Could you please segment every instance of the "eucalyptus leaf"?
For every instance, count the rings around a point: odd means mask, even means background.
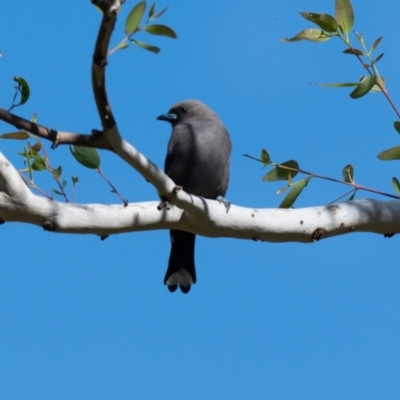
[[[358,40],[363,47],[365,46],[365,44],[363,36],[359,33],[355,31],[354,32],[354,33],[356,36]]]
[[[152,24],[154,25],[150,25],[146,26],[145,30],[149,33],[155,35],[166,36],[172,38],[177,38],[176,34],[172,29],[167,26],[158,24]]]
[[[57,179],[59,179],[62,173],[62,168],[61,166],[57,167],[59,168],[53,169],[53,173]]]
[[[147,44],[143,42],[139,41],[135,39],[132,39],[130,40],[138,46],[144,49],[152,52],[157,54],[158,53],[160,52],[160,48],[152,45]]]
[[[376,49],[383,37],[382,36],[378,38],[377,38],[373,44],[371,48],[371,53]]]
[[[0,138],[5,139],[26,140],[30,137],[29,133],[28,133],[24,131],[16,131],[18,132],[7,133],[0,135]]]
[[[395,191],[399,196],[400,194],[400,185],[399,180],[395,177],[393,177],[392,180],[392,185]]]
[[[354,190],[352,194],[348,200],[349,201],[350,201],[354,200],[357,190]]]
[[[33,170],[40,171],[45,170],[47,169],[45,161],[43,157],[38,153],[36,153],[33,157],[33,161],[31,165],[31,167]]]
[[[328,14],[321,14],[310,12],[300,12],[301,15],[307,20],[313,22],[325,31],[330,33],[337,32],[338,30],[338,26],[337,22],[334,17],[333,17]]]
[[[349,164],[345,166],[342,171],[343,180],[346,182],[350,183],[354,183],[354,170],[353,165]]]
[[[78,162],[84,166],[91,169],[98,169],[100,166],[100,158],[98,153],[96,149],[88,147],[76,146],[76,145],[72,148],[71,146],[70,149],[71,153]]]
[[[129,47],[129,42],[122,42],[116,46],[115,50],[121,50],[125,49]]]
[[[42,146],[40,142],[38,142],[30,148],[31,150],[32,151],[37,153],[38,152],[41,150]]]
[[[18,105],[22,105],[26,103],[29,98],[30,94],[30,90],[29,86],[27,82],[24,78],[20,77],[14,76],[14,81],[18,82],[20,91],[21,93],[21,97],[20,101]]]
[[[148,20],[150,21],[153,16],[155,12],[155,3],[153,3],[150,8],[148,14]]]
[[[51,189],[51,192],[58,195],[63,196],[63,195],[64,194],[59,191],[55,189]]]
[[[262,179],[262,181],[267,182],[269,182],[281,180],[290,180],[295,177],[298,173],[299,166],[297,162],[294,160],[290,160],[288,161],[283,163],[269,171]],[[281,167],[287,167],[290,169],[283,168]]]
[[[303,190],[307,185],[311,177],[307,177],[307,178],[301,180],[291,185],[291,188],[288,194],[287,194],[285,198],[280,205],[279,208],[291,208],[294,203]]]
[[[270,164],[271,161],[270,156],[267,150],[263,149],[262,148],[261,159],[261,160],[264,166]]]
[[[372,76],[365,77],[354,90],[350,93],[350,97],[354,99],[360,98],[368,93],[376,83],[378,81],[377,80],[376,76],[372,75]]]
[[[343,53],[348,54],[357,55],[361,56],[365,54],[361,51],[361,50],[353,48],[348,48],[343,51]]]
[[[373,62],[376,64],[384,55],[384,53],[381,53]]]
[[[386,161],[395,160],[396,160],[400,159],[400,146],[398,146],[385,150],[378,154],[378,159]]]
[[[306,40],[314,42],[324,42],[330,39],[331,37],[332,36],[319,29],[311,28],[302,31],[298,33],[295,37],[291,38],[287,38],[281,39],[281,41],[286,42],[295,42],[303,40]]]
[[[142,1],[135,5],[129,14],[125,22],[125,32],[128,36],[132,34],[137,30],[142,19],[145,11],[146,6],[146,2]]]
[[[354,12],[350,0],[335,0],[335,18],[337,22],[340,26],[344,34],[348,34],[351,30],[354,24]]]
[[[154,15],[148,20],[152,21],[157,19],[163,15],[166,11],[168,8],[169,7],[165,7],[165,8],[155,15]]]
[[[346,83],[314,83],[314,85],[325,87],[339,88],[350,87],[355,87],[359,85],[359,83],[355,83],[350,82]]]

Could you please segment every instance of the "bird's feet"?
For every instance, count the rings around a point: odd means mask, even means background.
[[[226,213],[228,213],[230,209],[231,205],[231,203],[227,200],[221,196],[219,196],[215,199],[224,205],[226,209]]]
[[[157,207],[158,211],[159,209],[160,211],[166,209],[164,210],[169,210],[170,208],[170,203],[166,200],[162,200],[160,204]]]

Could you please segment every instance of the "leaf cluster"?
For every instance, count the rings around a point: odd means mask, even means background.
[[[159,53],[161,48],[138,40],[132,37],[140,31],[143,31],[153,35],[163,36],[171,38],[177,38],[175,31],[166,25],[151,23],[163,15],[167,9],[167,7],[156,13],[155,3],[152,4],[145,19],[146,1],[141,1],[134,6],[128,15],[125,22],[125,37],[114,49],[110,51],[110,54],[118,50],[126,49],[132,43],[139,47],[154,53]]]

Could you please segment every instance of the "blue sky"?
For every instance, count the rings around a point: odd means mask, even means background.
[[[197,283],[188,295],[170,294],[162,283],[170,250],[167,231],[115,235],[102,242],[98,237],[53,234],[25,224],[10,223],[1,226],[0,311],[0,399],[19,399],[286,399],[399,398],[400,347],[399,343],[400,269],[393,261],[399,238],[386,239],[373,234],[353,234],[307,245],[259,243],[227,239],[196,238]],[[184,2],[171,0],[157,5],[170,8],[160,21],[176,30],[178,40],[142,35],[138,38],[163,48],[158,56],[135,47],[115,53],[109,61],[107,80],[110,100],[122,134],[150,159],[162,167],[171,127],[154,119],[177,101],[189,98],[201,99],[216,111],[231,134],[233,145],[231,179],[227,198],[236,205],[261,208],[277,207],[283,199],[275,194],[282,184],[263,184],[261,165],[242,156],[245,152],[257,156],[266,147],[276,163],[295,158],[304,169],[340,179],[343,166],[353,163],[357,183],[392,193],[391,178],[398,173],[397,163],[383,163],[375,157],[382,150],[398,144],[398,137],[392,126],[395,116],[382,95],[369,95],[357,101],[351,100],[347,90],[317,88],[308,82],[356,81],[364,73],[354,57],[341,54],[344,47],[337,39],[323,44],[304,43],[288,44],[278,41],[310,26],[297,11],[333,12],[334,0],[222,2]],[[17,0],[2,5],[0,105],[6,108],[12,100],[13,75],[23,76],[31,86],[31,100],[16,112],[28,118],[36,111],[40,123],[59,129],[87,133],[100,126],[91,93],[90,64],[100,15],[88,2],[36,2]],[[356,17],[355,29],[364,34],[368,45],[382,34],[380,70],[395,101],[400,93],[397,25],[400,5],[394,1],[365,3],[353,0]],[[97,175],[76,164],[66,147],[49,152],[54,166],[61,164],[66,178],[79,175],[77,201],[84,203],[114,203],[119,202]],[[142,177],[110,153],[101,152],[103,171],[131,203],[157,199],[157,193]],[[296,204],[297,208],[326,204],[347,191],[343,186],[313,180]],[[0,142],[1,150],[16,166],[22,167],[21,143]],[[124,19],[134,3],[127,0],[113,37],[114,46],[123,36]],[[50,180],[37,177],[44,190],[53,186]],[[0,133],[14,130],[1,122]],[[358,198],[376,196],[359,192]]]

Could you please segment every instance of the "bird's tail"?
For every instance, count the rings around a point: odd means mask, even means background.
[[[195,239],[195,235],[187,232],[175,230],[170,230],[171,244],[171,250],[168,264],[168,268],[163,282],[168,286],[169,291],[173,292],[177,289],[178,285],[183,293],[188,293],[192,284],[196,282],[196,276],[194,259]]]

